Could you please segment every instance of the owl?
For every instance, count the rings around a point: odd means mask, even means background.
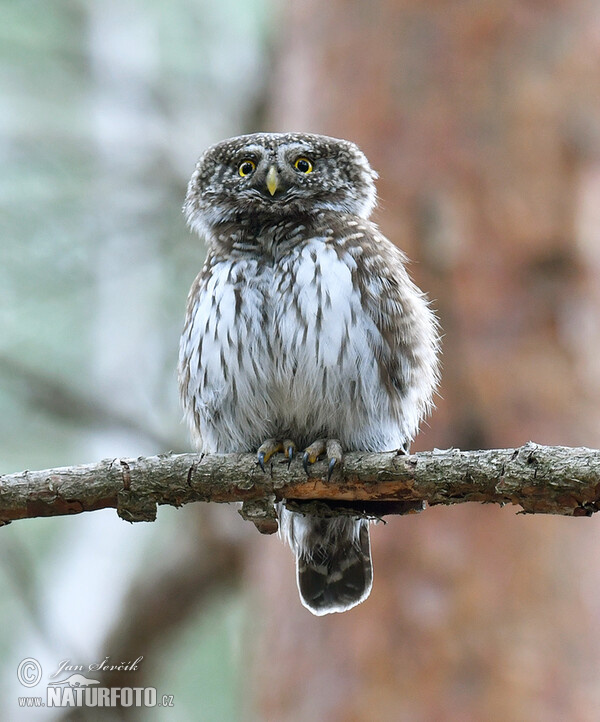
[[[430,410],[438,376],[438,325],[425,296],[408,277],[404,255],[368,220],[376,202],[375,175],[363,153],[352,142],[313,134],[295,133],[260,133],[228,139],[211,147],[200,157],[190,181],[184,207],[188,223],[207,243],[207,258],[190,291],[179,357],[179,386],[184,411],[201,453],[254,452],[262,469],[274,454],[281,453],[289,460],[300,452],[306,471],[319,457],[326,456],[329,476],[342,465],[344,451],[407,450],[423,416]],[[279,505],[280,531],[296,554],[297,583],[302,603],[316,615],[346,611],[364,600],[370,593],[373,579],[368,520],[351,516],[322,517],[290,511]]]

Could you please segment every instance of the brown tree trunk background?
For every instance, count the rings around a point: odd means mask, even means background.
[[[380,174],[378,219],[383,231],[411,256],[414,279],[433,297],[445,331],[442,388],[437,410],[412,449],[455,446],[462,448],[517,446],[530,439],[547,444],[600,446],[600,14],[596,4],[584,2],[462,2],[450,4],[303,0],[289,4],[280,31],[269,117],[271,129],[318,132],[356,140]],[[600,532],[599,521],[517,516],[513,510],[470,505],[459,508],[434,508],[415,516],[394,519],[373,529],[374,585],[371,599],[350,613],[314,619],[298,602],[290,552],[274,539],[255,538],[247,573],[260,579],[263,592],[256,602],[266,620],[254,666],[259,718],[282,722],[313,719],[345,722],[375,720],[597,720],[600,703]]]

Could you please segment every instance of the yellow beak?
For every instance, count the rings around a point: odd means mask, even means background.
[[[276,168],[275,166],[271,166],[267,174],[266,178],[266,182],[267,188],[269,192],[273,197],[279,185],[279,179]]]

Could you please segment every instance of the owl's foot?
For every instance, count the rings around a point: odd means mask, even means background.
[[[327,478],[330,479],[336,466],[340,467],[343,459],[343,450],[340,441],[336,439],[318,439],[305,449],[303,457],[303,466],[306,473],[309,474],[309,465],[313,464],[320,456],[325,455],[328,459],[328,473]]]
[[[259,448],[257,452],[257,464],[261,467],[262,471],[266,473],[265,465],[275,453],[282,452],[288,461],[288,469],[296,450],[296,446],[294,442],[288,439],[282,441],[275,439],[267,439]]]

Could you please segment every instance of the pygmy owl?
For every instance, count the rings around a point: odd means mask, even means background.
[[[411,281],[405,268],[405,256],[368,220],[376,201],[374,174],[362,152],[351,142],[317,135],[260,133],[228,139],[208,149],[200,158],[189,184],[184,210],[191,228],[207,241],[206,263],[191,287],[180,348],[179,383],[184,411],[202,453],[255,452],[262,468],[273,454],[282,451],[289,460],[297,450],[303,451],[305,469],[324,453],[329,461],[329,473],[342,462],[343,450],[383,451],[407,448],[423,416],[429,410],[437,378],[438,334],[436,321],[422,292]],[[289,511],[280,505],[280,530],[296,554],[298,586],[302,603],[316,615],[348,610],[368,597],[373,582],[368,520],[345,516],[325,518]]]

